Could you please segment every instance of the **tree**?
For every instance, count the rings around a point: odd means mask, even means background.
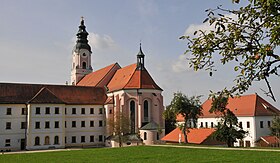
[[[171,108],[175,110],[176,114],[179,114],[183,116],[184,118],[184,123],[182,126],[182,131],[185,139],[184,142],[187,143],[188,143],[187,136],[188,128],[190,127],[192,127],[187,125],[189,121],[193,122],[194,125],[196,125],[198,116],[202,115],[202,109],[200,99],[201,96],[193,96],[189,98],[185,95],[180,92],[176,92],[178,93],[174,93],[174,96],[171,102]]]
[[[272,133],[272,135],[274,135],[278,137],[279,139],[280,135],[280,116],[275,116],[272,121],[272,123],[270,129]]]
[[[165,134],[167,134],[174,130],[176,127],[176,113],[174,109],[169,105],[165,108],[167,109],[163,112],[163,117],[165,120]]]
[[[204,69],[208,71],[211,77],[213,72],[217,70],[215,66],[217,61],[223,64],[234,65],[233,70],[238,73],[235,79],[236,84],[232,88],[223,90],[216,93],[219,94],[229,96],[233,94],[238,95],[247,91],[254,81],[265,81],[268,89],[264,92],[274,100],[276,100],[269,81],[269,77],[274,76],[279,76],[280,61],[280,57],[277,51],[279,52],[280,36],[280,0],[249,0],[247,5],[236,10],[226,9],[219,6],[215,9],[207,9],[208,16],[202,23],[207,23],[215,29],[207,31],[199,30],[194,32],[194,37],[190,36],[183,36],[179,38],[187,40],[187,44],[188,48],[185,53],[189,55],[190,67],[194,68],[194,70]],[[239,3],[239,0],[233,0],[233,3]]]
[[[127,134],[129,134],[130,131],[129,120],[122,112],[117,112],[116,115],[108,120],[109,134],[112,135],[112,139],[117,139],[117,140],[119,143],[119,147],[122,147],[122,145],[126,138]]]
[[[236,143],[237,141],[237,139],[243,139],[245,136],[247,132],[246,132],[238,126],[238,119],[232,111],[231,111],[227,108],[226,107],[228,103],[228,99],[227,97],[219,96],[220,99],[215,99],[212,104],[212,106],[210,110],[210,113],[214,113],[213,112],[219,115],[221,119],[217,126],[216,125],[216,130],[213,135],[214,138],[219,141],[227,143],[228,147],[233,147],[235,141]]]

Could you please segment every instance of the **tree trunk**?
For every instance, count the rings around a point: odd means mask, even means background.
[[[187,143],[188,143],[187,135],[186,130],[187,132],[187,119],[185,119],[183,130],[184,138],[184,142]]]

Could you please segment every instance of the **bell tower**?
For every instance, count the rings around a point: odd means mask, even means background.
[[[71,83],[72,85],[76,85],[84,76],[92,72],[93,70],[91,64],[91,57],[92,51],[87,39],[88,33],[86,30],[86,26],[84,24],[84,20],[82,16],[80,24],[79,29],[76,35],[77,37],[76,45],[74,47],[72,54],[72,59],[71,78]]]

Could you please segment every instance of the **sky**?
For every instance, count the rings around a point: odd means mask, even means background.
[[[179,91],[189,96],[203,95],[202,102],[207,99],[210,90],[217,91],[234,84],[234,73],[232,66],[219,67],[211,78],[207,72],[202,70],[197,72],[188,67],[185,52],[187,47],[185,41],[179,40],[179,37],[185,34],[190,34],[200,28],[206,29],[209,27],[201,22],[207,17],[206,9],[221,5],[226,8],[235,8],[242,4],[236,5],[230,0],[119,0],[28,0],[21,1],[14,0],[0,0],[0,82],[25,83],[62,84],[70,83],[70,77],[72,58],[72,50],[75,44],[76,36],[80,22],[80,16],[84,17],[89,37],[89,41],[92,48],[92,68],[97,70],[113,63],[117,62],[123,67],[136,62],[136,56],[139,50],[139,43],[142,42],[142,49],[145,55],[145,66],[156,82],[163,90],[164,104],[169,105],[174,93]],[[274,77],[271,81],[278,102],[274,102],[260,90],[267,89],[264,82],[255,83],[246,94],[257,93],[276,107],[280,108],[280,99],[279,78]]]

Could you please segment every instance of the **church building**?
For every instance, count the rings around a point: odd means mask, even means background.
[[[76,44],[74,47],[72,56],[71,85],[57,85],[13,83],[0,83],[0,151],[45,149],[56,148],[75,147],[98,146],[116,146],[116,142],[110,139],[116,136],[109,121],[117,122],[120,114],[127,119],[128,130],[120,134],[138,138],[138,142],[146,144],[153,144],[159,142],[164,134],[164,122],[162,115],[164,110],[162,92],[163,91],[152,78],[145,66],[145,57],[140,44],[140,49],[135,59],[137,63],[122,67],[116,62],[101,69],[94,71],[91,62],[92,51],[87,39],[88,34],[82,18],[78,31]],[[132,142],[128,138],[125,143],[129,146]]]

